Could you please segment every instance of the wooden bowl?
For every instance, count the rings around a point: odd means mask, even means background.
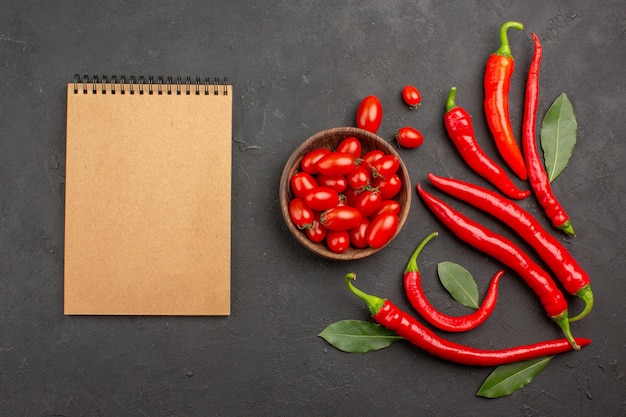
[[[386,246],[379,248],[360,248],[351,247],[344,253],[336,253],[327,248],[325,242],[315,243],[308,239],[304,232],[294,225],[289,215],[288,209],[289,203],[293,197],[290,187],[290,180],[300,169],[300,163],[305,154],[315,149],[322,148],[333,150],[344,139],[351,136],[358,138],[362,144],[363,154],[372,150],[381,150],[386,153],[395,155],[400,161],[400,168],[398,174],[402,181],[403,187],[394,199],[400,203],[399,223],[394,238],[403,227],[410,209],[412,190],[408,171],[400,156],[391,144],[382,138],[368,131],[353,127],[339,127],[322,131],[305,140],[291,155],[284,167],[280,181],[279,197],[281,210],[285,221],[291,233],[302,245],[311,251],[325,258],[335,260],[354,260],[364,258],[377,252]]]

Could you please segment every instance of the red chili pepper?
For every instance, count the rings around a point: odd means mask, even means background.
[[[354,273],[350,273],[345,276],[346,283],[352,293],[365,301],[374,320],[379,324],[393,331],[414,345],[437,357],[461,364],[480,366],[494,366],[558,354],[572,350],[572,345],[567,339],[559,339],[505,349],[493,350],[483,350],[452,342],[437,335],[423,325],[413,317],[405,312],[388,300],[365,293],[354,286],[351,281],[357,277]],[[592,342],[588,338],[576,338],[574,345],[579,346],[585,346]]]
[[[522,199],[530,196],[530,191],[526,190],[520,190],[508,177],[505,171],[486,154],[477,142],[470,114],[464,109],[455,104],[456,87],[452,87],[448,96],[444,118],[444,122],[449,136],[464,160],[475,172],[490,182],[506,195],[515,199]]]
[[[431,183],[439,189],[492,215],[513,229],[528,243],[532,246],[540,257],[553,272],[568,292],[581,298],[585,303],[585,309],[576,316],[568,320],[571,322],[578,321],[587,315],[593,308],[593,294],[591,290],[589,276],[561,243],[549,233],[542,226],[531,214],[515,203],[502,197],[496,193],[479,186],[459,180],[448,178],[443,178],[430,173],[428,177]]]
[[[487,61],[484,82],[485,93],[484,108],[489,127],[494,137],[498,150],[506,162],[521,180],[527,180],[527,171],[522,154],[513,133],[509,113],[509,96],[510,82],[514,69],[514,61],[507,36],[507,30],[511,28],[523,30],[523,25],[518,22],[506,22],[501,26],[500,33],[501,45],[498,50],[490,55]]]
[[[407,297],[415,310],[427,321],[431,324],[440,329],[452,332],[464,332],[475,328],[482,324],[491,314],[496,306],[499,281],[505,271],[501,270],[496,273],[492,279],[491,283],[480,308],[474,312],[470,314],[462,316],[449,316],[438,311],[428,300],[421,286],[421,282],[419,270],[417,264],[417,258],[424,247],[429,241],[438,235],[437,232],[433,232],[420,243],[410,259],[404,273],[404,286]]]
[[[563,294],[547,272],[538,265],[522,250],[509,240],[468,218],[445,203],[424,191],[418,183],[417,187],[419,195],[429,208],[456,236],[477,249],[495,258],[516,272],[529,286],[539,298],[548,315],[561,329],[574,348],[579,349],[572,336],[569,324],[567,302]]]
[[[553,226],[573,236],[574,232],[568,215],[553,194],[549,179],[537,149],[536,130],[536,119],[539,91],[539,74],[542,49],[540,41],[533,32],[534,52],[530,66],[527,79],[523,121],[522,144],[524,156],[528,164],[528,176],[530,184],[540,204],[551,221]]]

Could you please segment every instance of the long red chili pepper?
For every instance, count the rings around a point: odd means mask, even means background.
[[[498,50],[490,55],[487,61],[484,79],[485,96],[484,107],[488,124],[500,153],[506,162],[520,179],[527,180],[527,172],[523,157],[512,130],[509,112],[509,96],[510,82],[514,69],[514,61],[507,36],[507,30],[511,28],[523,30],[523,25],[518,22],[505,22],[500,29],[500,37],[501,45]]]
[[[420,196],[430,210],[458,237],[479,250],[495,258],[516,272],[529,286],[539,298],[548,315],[561,329],[574,348],[579,349],[571,333],[568,316],[568,306],[565,297],[547,272],[538,265],[522,250],[509,240],[468,218],[445,203],[424,191],[418,183],[417,188]]]
[[[447,100],[446,109],[444,116],[444,123],[450,138],[466,163],[478,174],[487,180],[510,198],[521,199],[528,197],[531,194],[529,190],[520,190],[508,177],[505,171],[486,154],[477,142],[470,114],[464,109],[456,105],[455,101],[456,91],[456,87],[452,87]]]
[[[475,328],[482,324],[492,314],[497,302],[498,286],[499,282],[505,271],[501,270],[494,275],[484,299],[479,309],[470,314],[462,316],[452,316],[444,314],[437,310],[428,300],[422,288],[421,284],[420,273],[417,264],[417,258],[427,243],[439,234],[434,232],[429,235],[420,243],[408,262],[404,275],[404,285],[406,294],[410,303],[417,312],[427,321],[431,324],[440,329],[452,332],[464,332]]]
[[[536,128],[536,120],[539,91],[539,79],[540,63],[542,55],[542,48],[538,38],[533,32],[534,52],[529,69],[526,87],[522,136],[522,145],[525,158],[528,164],[528,176],[531,187],[539,202],[553,226],[573,236],[574,231],[568,215],[553,194],[549,179],[537,149]]]
[[[355,287],[352,282],[356,277],[355,273],[350,273],[345,276],[346,283],[352,293],[362,299],[367,305],[374,320],[379,324],[393,331],[414,345],[437,357],[461,364],[480,366],[494,366],[558,354],[572,350],[572,345],[567,339],[561,339],[497,350],[483,350],[452,342],[437,335],[423,325],[413,317],[402,310],[390,301],[364,292]],[[588,338],[576,338],[574,345],[579,346],[585,346],[592,342]]]
[[[585,307],[582,312],[568,321],[572,322],[578,321],[590,313],[593,306],[593,294],[591,289],[589,276],[561,243],[547,231],[543,227],[532,215],[514,202],[480,186],[459,180],[448,178],[443,178],[430,173],[428,177],[431,183],[439,189],[492,215],[517,232],[526,242],[530,244],[563,285],[566,291],[581,298],[585,303]]]

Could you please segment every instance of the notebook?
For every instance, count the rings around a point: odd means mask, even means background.
[[[76,77],[67,86],[64,282],[64,314],[69,315],[186,315],[184,316],[230,315],[232,87],[224,80],[159,77]]]

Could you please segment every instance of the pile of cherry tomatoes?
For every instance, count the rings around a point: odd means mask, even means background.
[[[398,225],[401,205],[394,199],[402,188],[402,181],[398,173],[401,163],[395,155],[387,154],[381,150],[372,150],[364,154],[361,142],[355,137],[347,137],[334,149],[319,148],[308,152],[301,161],[300,170],[289,180],[293,198],[289,204],[289,214],[293,223],[304,232],[310,240],[317,243],[324,242],[330,250],[336,253],[343,253],[351,247],[358,248],[381,248],[395,235]]]

